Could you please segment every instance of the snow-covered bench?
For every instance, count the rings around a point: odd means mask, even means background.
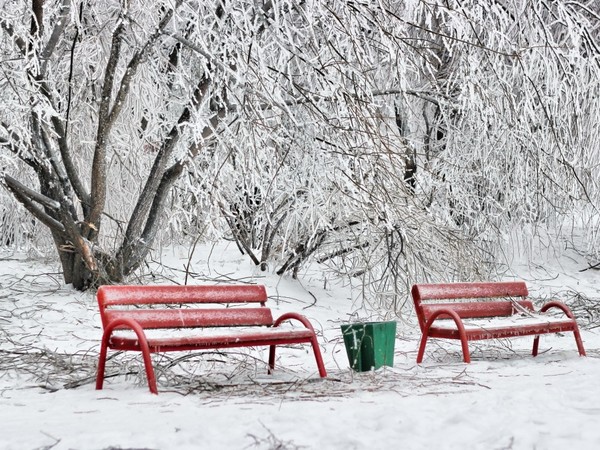
[[[561,302],[553,301],[547,303],[536,313],[531,300],[527,299],[528,291],[525,282],[480,282],[476,283],[419,284],[412,286],[412,295],[422,335],[416,363],[422,362],[428,338],[456,339],[461,341],[464,362],[470,363],[468,341],[476,340],[506,338],[530,335],[535,335],[532,354],[537,356],[539,343],[539,335],[547,333],[573,332],[580,356],[586,356],[576,320],[570,309]],[[546,314],[549,309],[557,309],[565,313],[558,317]]]
[[[99,288],[97,295],[103,329],[103,334],[95,389],[102,389],[108,349],[123,351],[138,351],[142,353],[149,389],[154,394],[158,393],[151,357],[151,353],[251,346],[270,346],[269,359],[269,373],[274,369],[276,345],[307,343],[312,345],[320,376],[327,377],[314,329],[305,317],[295,313],[286,313],[274,321],[270,308],[266,307],[267,295],[264,286],[252,285],[188,286],[103,286]],[[280,327],[280,324],[289,320],[299,321],[303,327]],[[191,329],[186,333],[184,329]]]

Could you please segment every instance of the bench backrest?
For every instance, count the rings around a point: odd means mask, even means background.
[[[98,288],[97,297],[102,323],[105,328],[112,319],[129,318],[136,320],[144,328],[172,328],[203,327],[273,325],[273,317],[270,309],[265,306],[267,296],[265,287],[260,285],[237,285],[195,286],[161,285],[149,286],[129,285],[107,286]],[[232,304],[245,304],[243,308],[227,307]],[[251,307],[245,305],[250,303]]]
[[[533,303],[525,298],[529,295],[525,282],[518,282],[486,282],[431,284],[417,284],[413,286],[411,291],[420,327],[423,331],[426,322],[435,312],[441,309],[449,309],[455,312],[462,318],[478,318],[504,316],[515,314],[519,305],[528,310],[533,310]],[[451,318],[447,315],[441,315],[440,318]]]

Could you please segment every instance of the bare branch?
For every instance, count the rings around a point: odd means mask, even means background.
[[[20,138],[15,133],[11,131],[9,126],[2,121],[2,126],[6,129],[8,134],[9,134],[10,138],[6,138],[0,137],[0,146],[6,148],[18,158],[32,168],[37,171],[41,171],[43,170],[40,164],[35,160],[31,158],[24,156],[21,147],[17,144],[22,144]]]
[[[42,63],[42,67],[41,74],[45,73],[48,61],[54,50],[58,44],[59,40],[68,24],[68,18],[70,14],[72,0],[62,0],[62,4],[60,7],[60,11],[58,15],[58,20],[52,31],[51,35],[46,45],[41,53]]]
[[[130,90],[131,81],[137,72],[139,66],[149,51],[153,50],[153,46],[156,42],[163,34],[164,28],[168,25],[172,18],[175,10],[171,9],[164,15],[156,29],[150,36],[142,48],[134,54],[128,64],[123,77],[120,83],[118,92],[107,120],[106,133],[109,133],[123,106]],[[182,0],[176,0],[175,9],[181,4]]]
[[[231,74],[230,69],[220,61],[215,58],[211,54],[189,40],[177,33],[169,33],[168,36],[178,41],[187,47],[193,50],[205,58],[212,64],[217,67]]]
[[[58,206],[52,200],[45,198],[39,194],[27,188],[17,181],[7,175],[4,175],[4,184],[13,194],[18,201],[35,217],[46,226],[59,232],[64,232],[65,230],[63,224],[46,214],[43,209],[36,205],[33,201],[48,203],[54,207]]]
[[[169,10],[162,19],[154,33],[150,36],[145,45],[131,58],[120,84],[119,89],[112,107],[110,107],[111,94],[125,28],[122,20],[113,34],[112,46],[106,70],[99,113],[97,138],[92,170],[93,176],[91,208],[86,221],[94,226],[89,231],[90,237],[94,235],[104,207],[106,196],[106,173],[105,148],[108,137],[115,122],[124,104],[130,89],[130,83],[146,53],[152,49],[154,44],[162,34],[163,29],[167,26],[173,16],[174,10]],[[181,4],[181,0],[176,1],[176,7]]]
[[[52,123],[57,141],[63,164],[68,177],[73,189],[84,209],[84,216],[88,210],[91,203],[91,196],[84,187],[74,163],[68,142],[66,129],[61,118],[53,114],[50,119]],[[39,88],[39,92],[46,98],[50,105],[55,109],[55,100],[50,92],[50,88],[45,80],[37,80],[36,84]]]
[[[33,15],[31,21],[31,28],[30,32],[31,36],[41,36],[43,33],[43,24],[44,12],[43,8],[44,4],[44,0],[32,0],[32,9]]]
[[[81,180],[72,158],[71,152],[62,120],[58,117],[52,116],[51,121],[55,131],[58,145],[61,156],[62,162],[65,168],[67,175],[75,193],[80,201],[84,209],[84,214],[91,204],[91,197],[85,188]]]
[[[98,228],[100,219],[105,206],[106,198],[106,146],[110,129],[109,116],[110,118],[110,104],[113,85],[125,29],[124,19],[121,18],[112,36],[112,41],[110,53],[105,72],[98,115],[98,122],[92,169],[91,203],[89,212],[86,216],[86,221],[88,228],[88,236],[93,236]]]
[[[67,102],[65,124],[65,137],[68,130],[70,118],[73,86],[73,80],[74,60],[75,50],[76,44],[79,38],[79,27],[76,27],[75,35],[74,35],[70,50],[69,70],[68,81],[68,89]],[[82,2],[79,9],[79,21],[81,22],[83,14],[83,9],[84,3]]]
[[[13,38],[22,55],[25,55],[27,52],[27,45],[25,41],[20,37],[15,35],[14,28],[3,19],[0,18],[0,26],[5,30],[7,34]]]
[[[204,77],[199,84],[192,96],[191,105],[185,108],[181,114],[177,122],[171,129],[164,141],[156,157],[141,194],[131,215],[125,236],[124,245],[129,245],[136,240],[141,232],[142,227],[152,203],[152,198],[156,195],[158,187],[165,174],[165,170],[168,162],[181,136],[181,127],[191,118],[191,111],[193,107],[197,107],[206,93],[210,84],[210,79]],[[211,122],[215,122],[219,120],[220,115],[216,114]],[[177,169],[172,168],[172,172],[175,173]]]
[[[127,275],[137,268],[144,260],[151,248],[151,243],[154,242],[159,226],[162,213],[164,210],[164,204],[170,189],[182,172],[184,165],[180,164],[174,166],[163,175],[157,188],[150,207],[144,229],[139,239],[124,241],[124,246],[120,250],[117,259],[122,262],[122,270],[124,275]]]
[[[5,175],[4,178],[7,185],[11,190],[15,191],[15,190],[32,200],[37,202],[51,209],[56,210],[60,209],[60,203],[45,196],[33,190],[28,188],[24,185],[15,179],[9,176],[10,175]]]

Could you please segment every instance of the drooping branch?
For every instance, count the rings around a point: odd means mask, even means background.
[[[9,125],[3,122],[1,122],[2,127],[4,127],[10,138],[5,138],[0,136],[0,146],[6,148],[12,153],[20,160],[36,171],[44,171],[43,166],[40,165],[38,161],[33,158],[27,157],[23,154],[21,146],[22,144],[20,137],[15,133],[11,130]]]
[[[16,199],[36,218],[46,226],[59,232],[64,232],[65,228],[62,223],[61,223],[50,216],[41,208],[35,203],[35,202],[52,209],[57,210],[61,207],[59,203],[40,194],[28,188],[13,178],[7,175],[4,175],[4,184],[13,194]]]
[[[197,53],[205,58],[211,64],[225,71],[226,73],[229,72],[229,68],[224,64],[208,52],[203,49],[189,40],[182,36],[177,33],[169,33],[168,36],[176,40],[187,47],[193,50]]]
[[[31,201],[36,201],[42,205],[54,210],[58,210],[60,207],[60,203],[41,194],[36,191],[29,188],[24,185],[15,179],[9,176],[10,175],[5,175],[4,178],[8,187],[13,191],[18,191],[22,196],[26,197]]]
[[[443,101],[449,100],[443,93],[409,89],[399,89],[391,88],[389,89],[379,89],[369,92],[369,95],[376,97],[392,95],[410,95],[427,101],[435,105],[439,105]],[[168,35],[205,58],[212,64],[232,76],[236,76],[235,72],[232,68],[227,66],[200,47],[177,33],[172,33]],[[292,98],[282,102],[282,106],[297,106],[307,104],[315,104],[321,101],[329,101],[333,102],[338,101],[338,99],[321,95],[304,93],[301,97]],[[269,102],[256,106],[260,110],[273,109],[276,105]],[[236,105],[227,105],[230,111],[235,112],[237,109]],[[354,98],[360,101],[360,96],[355,94]],[[247,89],[252,89],[249,85]]]

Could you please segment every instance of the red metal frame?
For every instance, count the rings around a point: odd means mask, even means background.
[[[274,322],[273,327],[274,328],[278,327],[283,322],[291,320],[297,320],[303,324],[305,328],[309,329],[311,332],[310,342],[312,346],[319,373],[322,378],[327,376],[320,350],[314,329],[309,321],[304,316],[291,312],[290,313],[286,313],[281,316]],[[269,374],[275,369],[275,356],[276,344],[270,346],[269,357]]]
[[[270,346],[268,372],[272,373],[275,367],[275,350],[277,345],[311,343],[320,377],[327,376],[314,328],[304,316],[296,313],[286,313],[273,322],[270,310],[265,305],[267,297],[263,286],[228,286],[185,286],[178,290],[176,286],[102,286],[98,292],[99,309],[104,329],[102,338],[96,383],[96,389],[103,389],[106,361],[108,349],[127,351],[140,351],[143,358],[149,389],[154,394],[158,394],[156,378],[152,363],[151,354],[160,352],[241,347]],[[221,336],[210,336],[162,339],[148,339],[145,330],[155,328],[173,329],[199,327],[220,327],[232,325],[240,326],[268,326],[254,333],[244,334],[229,331]],[[210,303],[211,290],[215,295],[215,303],[243,303],[250,302],[259,303],[268,313],[258,315],[255,308],[240,308],[206,309],[208,317],[200,318],[202,310],[163,309],[141,310],[110,310],[109,306],[130,305],[201,303]],[[304,327],[281,331],[277,328],[282,323],[290,320],[299,321]],[[121,338],[113,336],[114,330],[132,330],[137,338]],[[249,311],[248,323],[244,323],[244,310]],[[194,287],[199,294],[198,298],[194,297]]]
[[[558,308],[565,314],[566,319],[558,322],[517,325],[510,327],[494,328],[493,319],[485,329],[466,329],[463,322],[465,318],[499,317],[511,315],[511,302],[516,302],[517,306],[533,312],[533,304],[526,298],[528,291],[524,282],[490,282],[486,283],[455,283],[414,285],[411,291],[422,335],[417,356],[417,364],[422,362],[428,338],[457,339],[461,341],[464,363],[471,362],[467,341],[534,335],[532,355],[537,357],[540,335],[548,333],[573,332],[579,354],[586,357],[586,354],[577,323],[571,310],[561,302],[553,301],[545,304],[538,312],[542,313],[552,308]],[[434,322],[439,319],[452,319],[456,325],[456,329],[452,329],[436,327]],[[509,297],[504,301],[485,301],[484,299],[495,299]],[[429,300],[444,301],[444,303],[425,304]],[[453,303],[456,299],[463,301]],[[514,301],[514,297],[520,298]]]
[[[580,333],[574,315],[570,309],[565,305],[561,302],[557,301],[551,301],[542,306],[540,310],[541,314],[552,308],[557,308],[561,310],[566,316],[572,320],[574,324],[573,331],[579,353],[582,356],[587,356],[585,351]],[[539,334],[534,339],[532,354],[533,356],[537,356],[538,352],[539,342]]]

